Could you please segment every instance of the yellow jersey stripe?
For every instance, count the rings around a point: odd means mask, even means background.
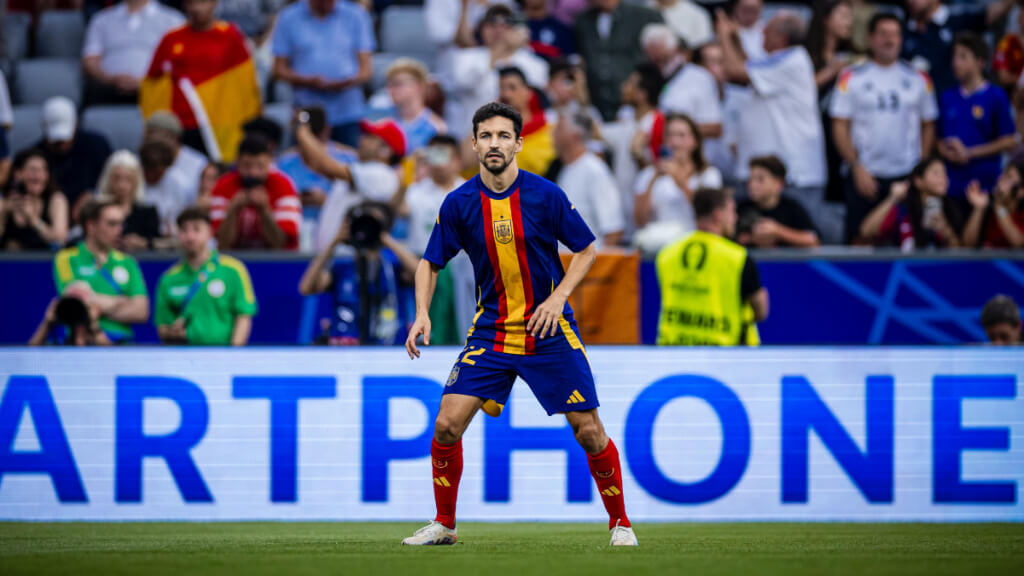
[[[249,274],[243,263],[232,257],[221,254],[220,259],[221,264],[232,270],[237,274],[243,291],[243,295],[247,303],[251,303],[255,302],[254,291]]]
[[[74,277],[70,262],[71,258],[79,255],[79,248],[77,247],[68,248],[61,250],[56,257],[56,271],[61,284],[65,286],[72,281]]]
[[[495,239],[495,245],[502,282],[504,287],[508,313],[504,325],[505,331],[504,352],[521,355],[526,353],[526,333],[525,329],[526,297],[519,262],[519,257],[514,239],[514,234],[522,234],[522,230],[513,230],[513,237],[503,243]],[[507,221],[509,226],[514,226],[509,198],[499,200],[489,199],[491,210],[492,222]]]

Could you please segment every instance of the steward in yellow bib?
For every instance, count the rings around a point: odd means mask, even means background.
[[[727,239],[734,234],[737,216],[735,203],[728,191],[713,189],[700,189],[694,194],[693,201],[698,230],[661,250],[656,258],[656,268],[662,299],[657,341],[658,345],[724,346],[760,344],[755,322],[764,321],[768,313],[768,293],[761,285],[757,268],[745,248]]]

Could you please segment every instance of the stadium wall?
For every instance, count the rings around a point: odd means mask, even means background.
[[[221,349],[0,350],[0,520],[426,520],[434,514],[428,452],[432,420],[458,348],[427,348],[419,361],[409,361],[401,349],[256,349],[234,351]],[[591,347],[588,352],[596,376],[605,426],[621,451],[629,516],[638,521],[1024,521],[1018,490],[1024,479],[1024,402],[1017,385],[1024,371],[1024,356],[1017,351],[978,348],[675,350],[629,347]],[[600,520],[605,516],[582,453],[562,417],[548,418],[520,383],[501,418],[479,416],[467,432],[458,516],[465,520]]]
[[[994,259],[991,254],[974,252],[930,254],[915,257],[845,250],[798,253],[787,251],[756,253],[762,280],[771,295],[771,316],[760,327],[763,343],[781,345],[849,345],[882,344],[895,345],[952,344],[984,341],[984,335],[978,321],[983,304],[996,293],[1004,293],[1024,304],[1024,259],[1017,252]],[[308,344],[317,337],[318,320],[331,314],[329,297],[301,297],[296,288],[309,259],[300,255],[239,254],[250,270],[261,312],[253,321],[252,344]],[[0,255],[0,302],[5,303],[0,330],[0,344],[26,343],[41,319],[48,302],[55,294],[51,259],[36,256]],[[616,341],[654,344],[660,301],[653,262],[640,262],[638,287],[631,299],[624,299],[619,292],[609,291],[616,307],[631,305],[639,307],[640,333]],[[161,273],[174,263],[166,256],[141,258],[141,267],[151,294]],[[139,343],[156,343],[157,335],[151,324],[135,327]],[[602,310],[609,304],[585,296],[582,307],[574,303],[581,318],[591,309]],[[401,310],[413,310],[411,288],[404,293]],[[584,333],[584,341],[594,343],[593,334]]]

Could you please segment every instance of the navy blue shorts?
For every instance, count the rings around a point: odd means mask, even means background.
[[[486,400],[484,411],[496,417],[507,402],[517,376],[522,378],[529,386],[534,395],[549,415],[566,412],[590,410],[599,406],[592,372],[582,345],[574,346],[563,338],[561,345],[547,346],[543,353],[531,355],[520,355],[494,351],[490,347],[469,343],[461,353],[447,380],[444,394],[457,394],[478,397]]]

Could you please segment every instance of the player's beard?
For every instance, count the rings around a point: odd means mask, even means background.
[[[500,151],[492,150],[487,153],[484,158],[482,163],[483,167],[495,176],[502,174],[507,169],[511,162],[511,160],[507,159]],[[502,163],[499,165],[494,165],[488,162],[491,160],[490,155],[495,153],[501,155]]]

